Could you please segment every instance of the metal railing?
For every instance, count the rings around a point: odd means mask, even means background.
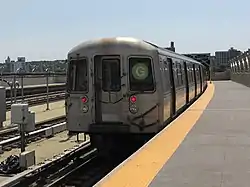
[[[20,88],[21,90],[21,96],[22,104],[24,101],[24,83],[26,80],[26,83],[28,79],[36,79],[34,78],[40,79],[39,81],[34,80],[34,82],[41,82],[46,84],[47,105],[47,110],[49,110],[49,85],[51,81],[48,79],[51,77],[65,77],[66,75],[66,73],[65,72],[59,73],[49,72],[49,70],[47,67],[46,72],[39,73],[41,72],[24,73],[20,72],[21,73],[2,73],[0,76],[0,81],[6,83],[10,88],[11,105],[12,104],[17,102],[17,92]],[[45,81],[40,81],[45,78]],[[52,80],[53,84],[54,83],[53,81],[55,80]],[[63,80],[60,82],[64,82]],[[13,102],[13,98],[14,96],[14,100]]]

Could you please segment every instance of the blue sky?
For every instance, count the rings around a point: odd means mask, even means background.
[[[25,56],[27,60],[36,60],[45,59],[50,60],[66,58],[67,52],[73,47],[83,41],[94,38],[116,36],[130,36],[151,41],[161,46],[169,46],[169,41],[174,41],[176,46],[176,51],[180,53],[199,52],[213,52],[217,50],[223,50],[233,46],[241,50],[246,50],[250,44],[250,25],[249,23],[250,13],[249,9],[250,5],[250,0],[209,0],[205,1],[201,0],[190,0],[186,1],[182,0],[122,0],[58,0],[0,0],[0,62],[4,60],[8,55],[14,60],[18,56]]]

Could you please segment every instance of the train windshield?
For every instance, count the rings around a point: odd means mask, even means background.
[[[87,60],[85,59],[81,59],[77,60],[72,60],[69,62],[68,75],[68,91],[86,92],[88,89],[88,81]]]
[[[129,59],[129,70],[130,90],[133,91],[153,91],[155,87],[153,79],[152,64],[151,60],[150,58],[142,57],[133,57]]]

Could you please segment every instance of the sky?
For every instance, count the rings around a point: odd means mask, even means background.
[[[218,50],[226,50],[232,46],[240,50],[246,51],[250,46],[250,25],[249,23],[250,13],[249,9],[250,5],[250,0],[181,0],[109,0],[6,0],[0,0],[0,62],[3,62],[8,56],[15,61],[18,56],[25,56],[27,61],[36,60],[46,60],[65,59],[69,50],[84,41],[91,39],[106,37],[127,36],[150,41],[160,46],[168,47],[171,41],[175,41],[176,52],[181,53],[206,52],[213,53]]]

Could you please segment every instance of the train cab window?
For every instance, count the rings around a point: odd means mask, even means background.
[[[154,91],[155,87],[153,79],[152,64],[151,60],[150,58],[142,57],[131,57],[133,58],[129,58],[129,76],[130,90],[133,91]]]
[[[69,62],[68,75],[68,83],[67,88],[68,86],[68,91],[86,92],[88,89],[88,77],[87,64],[87,60],[85,59],[80,59],[76,60],[72,60]]]
[[[117,92],[121,90],[121,75],[120,64],[120,60],[118,59],[103,59],[102,62],[102,87],[103,91],[109,92],[109,91],[113,92]]]

